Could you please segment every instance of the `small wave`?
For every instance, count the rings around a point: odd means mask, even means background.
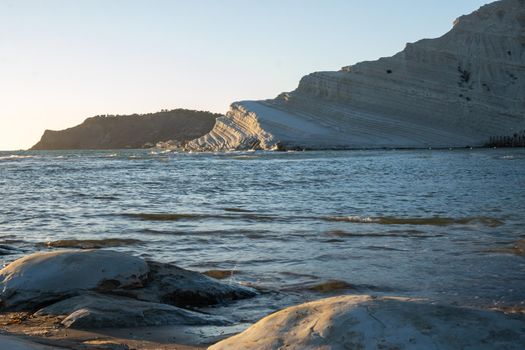
[[[341,222],[362,223],[379,223],[379,218],[364,217],[358,216],[351,216],[337,217],[333,216],[335,217],[325,217],[324,220],[328,221]]]
[[[242,160],[251,160],[260,158],[259,156],[243,155],[238,155],[240,156],[235,156],[231,157],[231,159]]]
[[[263,222],[290,222],[296,220],[305,220],[312,221],[321,220],[333,222],[342,222],[368,224],[395,225],[424,225],[441,226],[481,224],[490,227],[498,227],[505,223],[501,220],[496,218],[479,216],[479,217],[454,218],[442,217],[416,218],[380,217],[346,216],[330,216],[326,217],[306,216],[284,216],[268,214],[259,214],[251,212],[247,210],[236,208],[223,208],[223,210],[230,213],[124,213],[120,215],[146,221],[180,221],[203,220],[215,219],[216,220],[245,220]]]
[[[153,235],[180,235],[184,233],[182,232],[177,231],[169,230],[171,231],[165,230],[146,229],[141,230],[142,233]]]
[[[208,218],[212,218],[216,216],[221,217],[220,215],[195,214],[187,214],[183,213],[179,214],[171,213],[173,214],[167,213],[127,213],[122,215],[146,221],[175,221],[197,219]]]
[[[414,238],[424,238],[441,237],[445,234],[436,233],[428,234],[422,231],[416,230],[395,230],[383,232],[349,232],[341,230],[331,230],[326,232],[327,236],[340,238],[353,237],[367,237],[371,238],[376,237],[391,237]]]
[[[376,250],[393,251],[408,251],[405,249],[401,249],[384,246],[367,246],[363,248],[365,249],[372,250]]]
[[[253,211],[245,209],[239,208],[227,207],[222,209],[225,211],[230,212],[246,213],[249,213]]]
[[[29,155],[10,155],[6,156],[0,156],[0,160],[12,160],[23,159],[40,158],[39,156]]]
[[[193,213],[125,213],[121,215],[146,221],[180,221],[203,220],[211,219],[226,220],[240,220],[263,221],[277,221],[285,219],[280,217],[271,215],[257,214],[240,212],[235,214],[215,214]]]
[[[5,255],[10,255],[15,254],[20,252],[20,250],[14,247],[7,245],[4,244],[0,244],[0,256]]]
[[[109,195],[99,195],[101,196],[96,196],[92,197],[95,199],[102,200],[110,200],[108,201],[114,200],[118,200],[119,198],[115,196]]]
[[[518,160],[525,159],[525,156],[523,155],[503,155],[505,156],[501,156],[495,157],[495,159],[502,160]]]
[[[380,217],[345,216],[341,217],[326,217],[323,219],[327,221],[338,222],[361,223],[372,223],[384,225],[422,225],[441,226],[462,225],[481,224],[490,227],[496,227],[505,224],[502,220],[496,218],[480,216],[476,217],[455,218],[443,217],[415,218]]]
[[[521,239],[509,246],[497,248],[494,248],[486,250],[485,252],[493,253],[512,254],[521,256],[525,256],[525,239]]]
[[[61,240],[45,242],[39,245],[45,246],[51,248],[68,248],[91,249],[95,249],[111,247],[115,247],[132,245],[136,245],[144,242],[135,239],[106,238],[108,239],[103,239],[95,240],[97,239],[78,240],[74,239],[70,240]]]

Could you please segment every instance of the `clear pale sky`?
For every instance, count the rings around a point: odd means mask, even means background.
[[[88,117],[100,114],[125,114],[153,112],[162,109],[184,108],[226,112],[230,103],[238,100],[273,98],[281,92],[293,90],[303,75],[319,70],[336,70],[345,65],[391,55],[403,49],[406,43],[439,36],[451,29],[453,20],[460,15],[469,13],[490,1],[482,0],[191,0],[121,0],[76,0],[0,0],[0,150],[26,149],[37,142],[45,129],[62,129],[78,124]]]

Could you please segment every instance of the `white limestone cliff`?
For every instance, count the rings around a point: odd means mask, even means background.
[[[412,148],[480,146],[489,143],[491,137],[521,135],[525,133],[525,0],[501,0],[482,7],[471,14],[457,19],[451,31],[437,39],[426,39],[407,45],[405,49],[394,56],[346,67],[336,72],[316,72],[303,77],[297,89],[289,93],[283,93],[273,100],[236,102],[225,116],[218,118],[211,132],[186,144],[185,149],[203,151],[209,150],[299,148],[313,149],[362,148]]]

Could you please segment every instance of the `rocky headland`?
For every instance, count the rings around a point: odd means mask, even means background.
[[[300,149],[403,148],[456,147],[493,145],[510,146],[525,145],[525,0],[501,0],[484,6],[471,14],[458,18],[450,31],[441,37],[407,44],[404,50],[391,57],[344,67],[340,71],[312,73],[302,78],[297,89],[269,100],[235,102],[226,116],[218,118],[211,132],[187,144],[186,149],[191,150]]]
[[[159,143],[168,142],[169,145],[179,145],[208,133],[214,126],[216,118],[221,115],[208,112],[180,109],[147,114],[95,116],[87,119],[81,124],[71,128],[59,131],[46,130],[40,141],[30,149],[35,150],[98,149],[150,148]]]

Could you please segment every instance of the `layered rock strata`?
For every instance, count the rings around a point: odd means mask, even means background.
[[[500,138],[515,138],[525,132],[525,0],[502,0],[484,6],[469,15],[457,18],[451,31],[437,39],[427,39],[407,44],[404,50],[393,56],[345,67],[336,72],[316,72],[303,77],[295,91],[279,95],[276,99],[261,101],[246,101],[234,103],[226,116],[219,118],[210,133],[187,144],[186,149],[207,151],[245,149],[305,148],[310,149],[365,148],[412,148],[482,146]]]

